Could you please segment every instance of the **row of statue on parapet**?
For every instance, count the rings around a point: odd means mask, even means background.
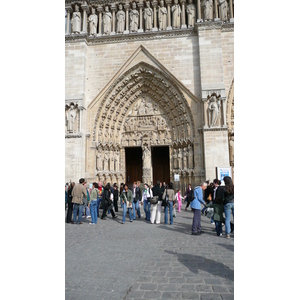
[[[180,6],[177,0],[173,0],[173,5],[171,6],[165,7],[164,0],[160,0],[158,8],[156,6],[152,9],[150,6],[150,1],[146,1],[146,5],[144,9],[140,6],[138,12],[136,2],[131,2],[131,8],[126,7],[126,13],[123,9],[123,5],[119,3],[117,12],[115,14],[116,8],[110,11],[109,6],[106,5],[103,12],[98,10],[98,15],[95,13],[96,9],[92,6],[91,13],[87,18],[88,28],[88,35],[95,36],[99,33],[104,35],[128,33],[161,30],[188,28],[194,27],[196,20],[196,8],[192,0],[188,0],[188,4]],[[71,32],[74,34],[80,34],[82,31],[81,13],[77,4],[76,3],[71,22],[72,28]],[[214,14],[213,0],[205,0],[201,2],[204,9],[203,20],[213,20]],[[223,22],[228,20],[228,8],[226,0],[218,0],[219,6],[220,18]],[[185,19],[186,15],[187,17],[187,25]],[[127,15],[129,20],[125,20]]]

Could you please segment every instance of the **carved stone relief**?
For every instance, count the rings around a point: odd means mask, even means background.
[[[66,105],[65,110],[66,133],[69,134],[73,134],[78,132],[79,122],[79,112],[78,105],[74,105],[73,103],[70,103],[70,105]]]

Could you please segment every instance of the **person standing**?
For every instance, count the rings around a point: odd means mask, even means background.
[[[117,184],[115,182],[113,188],[114,188],[113,195],[114,208],[115,212],[118,212],[118,200],[119,196]]]
[[[75,186],[72,191],[72,195],[73,211],[73,221],[70,223],[75,224],[82,224],[81,220],[82,216],[83,208],[83,197],[87,198],[87,191],[84,185],[85,181],[83,177],[79,180],[79,184],[75,185]],[[78,213],[78,221],[77,218],[77,211]]]
[[[66,222],[68,223],[71,223],[73,208],[72,197],[73,199],[72,195],[72,191],[75,185],[74,181],[73,183],[69,185],[68,194],[68,203],[67,201],[68,205],[67,218]]]
[[[194,216],[193,215],[192,231],[192,235],[199,235],[202,233],[201,230],[201,202],[204,206],[205,205],[205,201],[203,199],[203,192],[207,187],[207,183],[203,182],[200,186],[195,187],[194,192],[194,198],[192,202],[191,201],[191,206]]]
[[[95,181],[92,186],[91,194],[90,196],[90,200],[91,200],[89,204],[91,215],[91,219],[92,217],[91,223],[88,224],[94,225],[97,224],[97,207],[98,191],[98,187],[99,187],[97,183]]]
[[[133,197],[132,192],[129,188],[128,190],[128,186],[126,183],[124,186],[124,189],[120,196],[121,200],[121,204],[123,208],[123,217],[121,223],[122,224],[124,224],[126,219],[127,208],[128,208],[130,221],[131,222],[133,221],[132,208]]]
[[[103,189],[101,181],[99,181],[98,186],[98,190],[97,205],[97,217],[99,217],[99,212],[100,204],[102,200],[102,197]]]
[[[141,193],[140,189],[137,185],[137,182],[134,182],[132,190],[133,196],[132,211],[133,209],[133,220],[137,219],[136,218],[136,211],[138,216],[140,219],[141,215],[140,212],[139,203],[141,199]]]
[[[224,190],[222,186],[221,185],[221,181],[218,179],[214,179],[213,181],[214,187],[213,194],[213,198],[212,203],[217,203],[215,202],[222,203],[223,203],[224,195]],[[211,219],[211,224],[214,225],[214,216],[212,216]]]
[[[168,211],[169,209],[170,219],[170,225],[174,224],[173,223],[173,203],[175,199],[175,195],[174,191],[173,184],[171,181],[165,190],[162,197],[164,199],[167,195],[167,205],[165,208],[165,219],[164,223],[167,224],[168,224]]]
[[[144,205],[145,216],[145,220],[150,221],[150,209],[151,207],[150,198],[154,197],[153,196],[152,191],[149,187],[145,182],[142,197],[142,198]]]
[[[153,197],[157,196],[159,200],[157,204],[152,204],[152,211],[150,220],[151,224],[155,224],[154,223],[156,219],[156,224],[158,224],[160,223],[161,213],[161,185],[160,181],[157,181],[156,185],[152,188]]]
[[[106,220],[107,215],[106,215],[108,210],[110,207],[112,203],[111,196],[111,188],[110,183],[107,183],[105,187],[104,188],[102,199],[103,203],[103,212],[101,218],[102,220]],[[110,210],[113,218],[117,218],[113,209]]]
[[[231,211],[234,218],[234,186],[231,177],[227,176],[226,175],[223,179],[225,184],[224,197],[224,202],[225,222],[225,227],[226,237],[229,238],[230,238],[231,227],[230,226],[230,221]]]
[[[215,224],[215,228],[216,230],[217,236],[222,236],[222,226],[224,222],[223,213],[224,211],[223,202],[221,198],[216,198],[215,202],[206,204],[207,207],[212,207],[214,210],[213,216]]]
[[[188,207],[189,207],[191,200],[192,202],[192,197],[194,192],[190,183],[189,184],[187,190],[186,188],[185,196],[187,204],[186,205],[185,210],[186,212]]]
[[[181,212],[182,201],[181,200],[181,196],[180,191],[181,193],[180,189],[178,189],[175,196],[175,201],[177,201],[178,205],[178,212]]]

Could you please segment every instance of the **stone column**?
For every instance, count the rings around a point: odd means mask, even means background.
[[[220,21],[218,11],[218,5],[217,1],[219,0],[214,0],[214,2],[215,6],[214,4],[215,10],[215,19],[213,20],[217,21]]]
[[[154,20],[154,28],[153,26],[152,31],[158,31],[157,20],[157,2],[158,4],[157,0],[153,0],[152,4],[153,8]]]
[[[87,13],[89,9],[89,8],[86,3],[86,1],[84,1],[85,4],[80,7],[83,9],[83,18],[82,31],[85,33],[87,33]]]
[[[167,24],[167,30],[172,30],[171,21],[171,15],[170,6],[172,1],[170,0],[166,0],[167,8],[168,15]]]
[[[230,22],[233,22],[234,17],[233,12],[233,7],[232,0],[229,0],[229,4],[230,18]]]
[[[97,7],[97,11],[99,15],[98,16],[98,34],[96,35],[101,36],[102,34],[102,17],[103,7],[104,6],[100,5]]]
[[[197,0],[197,22],[202,22],[201,11],[201,0]]]
[[[181,28],[187,28],[186,21],[186,17],[185,19],[186,13],[185,6],[186,0],[180,0],[180,2],[182,6],[181,11],[182,9],[181,16]]]
[[[69,6],[65,7],[65,8],[67,12],[67,23],[66,30],[65,34],[68,35],[70,34],[70,14],[72,11],[72,10],[71,6]]]
[[[143,27],[143,14],[142,10],[144,6],[143,2],[140,0],[141,1],[137,4],[139,8],[139,15],[140,19],[139,24],[140,22],[138,32],[144,32]]]
[[[126,21],[125,25],[126,25],[125,29],[124,34],[128,34],[129,32],[129,10],[130,6],[129,2],[126,2],[124,6],[125,7],[126,17]]]
[[[115,18],[116,4],[114,3],[111,4],[112,18],[112,30],[110,34],[113,35],[115,34]]]

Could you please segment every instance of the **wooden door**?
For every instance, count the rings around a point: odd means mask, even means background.
[[[125,152],[126,170],[126,183],[130,186],[132,185],[134,181],[138,181],[138,180],[142,182],[142,148],[140,147],[127,147],[129,148],[125,148]]]
[[[158,180],[162,182],[164,181],[167,183],[171,182],[170,181],[170,164],[169,151],[169,147],[164,146],[162,147],[158,146],[156,147],[152,147],[152,157],[153,177],[153,185],[155,185]]]

